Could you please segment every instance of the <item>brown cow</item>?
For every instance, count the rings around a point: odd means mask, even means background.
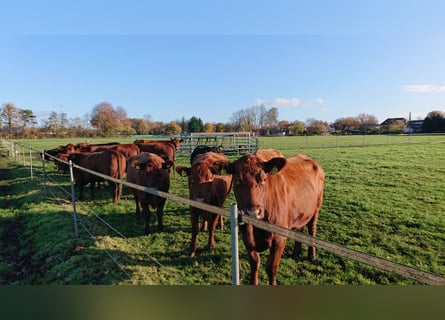
[[[173,139],[167,140],[135,140],[134,143],[139,147],[141,152],[145,152],[154,153],[160,156],[166,160],[170,160],[174,164],[176,153],[179,147],[179,143],[183,141],[173,137]],[[141,141],[145,141],[142,144]]]
[[[230,190],[232,177],[229,175],[222,176],[214,172],[215,162],[227,162],[227,157],[221,153],[207,152],[209,153],[197,154],[191,167],[180,166],[175,169],[181,176],[185,173],[188,177],[190,199],[212,205],[217,206],[222,208],[225,200]],[[193,257],[196,252],[196,240],[199,229],[199,218],[201,214],[204,220],[210,223],[208,246],[211,250],[215,248],[215,242],[214,235],[217,223],[220,221],[221,228],[223,225],[222,216],[218,215],[190,206],[191,221],[192,229],[192,238],[189,250],[189,256]]]
[[[106,151],[92,153],[76,152],[69,154],[64,154],[60,155],[60,159],[66,161],[70,160],[74,163],[84,168],[118,179],[123,179],[125,174],[126,166],[125,158],[121,153],[114,150],[104,150]],[[94,199],[95,193],[94,187],[96,182],[104,181],[103,179],[95,175],[74,167],[73,174],[79,189],[79,199],[82,199],[83,195],[83,186],[90,183],[90,193],[91,199]],[[113,193],[113,202],[118,202],[121,196],[122,184],[116,183],[112,181],[107,181]]]
[[[144,187],[154,188],[160,191],[169,192],[170,182],[169,172],[173,162],[164,159],[153,153],[143,152],[138,155],[131,157],[127,163],[127,181]],[[145,220],[145,233],[146,235],[150,233],[150,220],[151,216],[150,207],[157,210],[157,215],[158,223],[157,227],[159,232],[163,230],[163,210],[166,200],[165,198],[157,196],[135,189],[130,188],[133,194],[136,206],[136,214],[140,216],[140,207],[142,207],[142,214]]]
[[[140,150],[138,146],[132,143],[127,143],[129,144],[119,144],[115,145],[105,146],[94,148],[94,152],[101,151],[103,151],[109,149],[115,150],[123,154],[126,160],[127,160],[131,157],[136,155],[140,153]]]
[[[302,231],[306,225],[310,235],[315,237],[318,214],[322,204],[324,173],[320,165],[313,160],[303,155],[297,155],[288,159],[278,157],[265,161],[254,155],[245,155],[234,162],[225,164],[224,168],[233,175],[233,186],[238,208],[248,215],[285,228]],[[275,285],[278,267],[286,242],[286,238],[269,232],[258,229],[249,224],[241,225],[242,238],[248,253],[251,269],[250,283],[257,285],[260,262],[260,252],[270,249],[270,254],[266,264],[266,270],[269,280],[269,284]],[[315,260],[315,247],[309,247],[308,255],[311,260]],[[301,243],[296,243],[294,247],[294,255],[301,253]]]

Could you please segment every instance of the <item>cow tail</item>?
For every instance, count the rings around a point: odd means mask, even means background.
[[[116,156],[117,154],[117,160],[118,170],[116,179],[123,180],[126,169],[126,164],[123,154],[118,151],[117,150]],[[122,191],[123,187],[122,183],[118,183],[116,187],[118,191],[118,200],[119,200],[122,194]]]

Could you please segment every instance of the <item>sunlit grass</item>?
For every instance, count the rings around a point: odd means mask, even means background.
[[[112,204],[107,186],[100,189],[96,200],[87,199],[78,205],[80,221],[95,235],[97,243],[79,227],[79,240],[74,240],[73,221],[69,194],[61,193],[56,186],[61,185],[69,191],[69,178],[55,174],[53,166],[46,166],[55,182],[48,182],[47,187],[66,201],[62,202],[45,197],[40,177],[30,181],[28,170],[20,162],[12,165],[11,192],[9,196],[14,206],[13,212],[0,208],[0,219],[12,219],[17,216],[24,231],[21,240],[20,253],[34,268],[23,274],[20,283],[72,284],[231,284],[230,232],[228,218],[223,231],[218,230],[216,235],[217,247],[212,253],[206,249],[208,234],[200,233],[198,237],[198,252],[195,258],[188,258],[187,250],[191,236],[188,208],[181,204],[167,200],[164,218],[165,232],[143,236],[144,222],[135,216],[132,196],[125,187],[122,201],[118,204]],[[261,140],[262,147],[280,149],[286,157],[301,152],[320,162],[326,173],[324,200],[318,224],[318,237],[354,249],[445,276],[445,167],[444,136],[390,136],[360,136],[356,137],[298,137],[266,138]],[[290,240],[279,269],[278,284],[407,284],[415,282],[318,250],[318,259],[313,265],[304,257],[297,262],[290,258],[291,244]],[[173,173],[170,192],[188,198],[187,180]],[[248,284],[249,268],[244,247],[240,238],[240,261],[241,283]],[[99,221],[95,215],[107,221],[124,235],[124,239]],[[40,149],[54,147],[53,141],[38,141]],[[130,278],[109,258],[105,250],[130,274]],[[262,267],[260,275],[260,283],[267,284],[267,277]],[[178,157],[177,164],[188,165],[188,157]],[[235,200],[232,192],[226,203],[226,208]],[[263,266],[267,255],[262,253]],[[163,266],[158,265],[152,257]]]

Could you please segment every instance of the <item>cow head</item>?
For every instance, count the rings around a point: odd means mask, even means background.
[[[69,155],[65,153],[63,153],[58,155],[58,159],[63,161],[58,161],[56,160],[57,169],[59,174],[65,174],[69,169],[69,165],[65,162],[67,162],[70,160],[72,160],[72,156]]]
[[[172,166],[173,162],[169,160],[165,160],[159,156],[151,153],[142,153],[129,160],[129,164],[128,164],[131,168],[136,169],[143,178],[145,186],[156,188],[160,187],[164,181],[169,180],[169,173]]]
[[[261,219],[265,219],[265,210],[264,206],[265,190],[269,176],[277,173],[286,165],[286,159],[282,157],[273,158],[268,161],[263,161],[255,155],[246,155],[233,162],[224,165],[225,170],[233,176],[233,189],[237,202],[238,208],[248,215]]]
[[[180,166],[176,168],[176,172],[183,176],[188,176],[188,182],[190,194],[191,198],[196,201],[208,203],[210,199],[208,199],[211,194],[211,185],[213,181],[215,173],[212,169],[207,163],[203,162],[196,162],[190,167]]]
[[[191,167],[179,166],[175,170],[182,176],[188,176],[188,184],[191,198],[196,201],[207,203],[211,203],[217,196],[214,190],[224,190],[225,188],[220,189],[221,183],[225,183],[221,179],[223,163],[228,163],[227,160],[222,160],[224,156],[215,154],[210,152],[211,153],[200,154],[196,156],[196,160]],[[232,180],[223,179],[226,184],[230,184]]]

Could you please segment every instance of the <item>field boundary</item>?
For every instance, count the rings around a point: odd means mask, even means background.
[[[231,219],[231,225],[237,226],[241,223],[248,223],[258,228],[271,232],[276,233],[282,236],[319,248],[343,258],[366,264],[372,267],[388,272],[394,273],[409,279],[417,281],[421,283],[435,285],[445,285],[445,277],[401,264],[359,251],[353,250],[331,242],[307,235],[301,232],[291,230],[274,225],[245,215],[235,209],[237,212],[230,212],[224,209],[195,201],[172,194],[141,186],[118,179],[113,178],[77,165],[71,162],[57,160],[69,165],[72,168],[76,168],[110,181],[135,189],[171,200],[177,202],[198,208],[216,214],[220,214]],[[72,186],[74,224],[77,222],[75,204],[74,189]],[[32,180],[32,159],[31,152],[32,148],[16,143],[15,144],[24,148],[29,148],[31,173]],[[237,259],[238,253],[238,248],[231,248],[237,252],[232,252],[232,259]],[[232,272],[232,283],[237,285],[236,272]],[[44,162],[44,157],[56,158],[48,154],[41,152],[43,164]],[[237,228],[233,228],[233,232],[237,232]],[[232,263],[232,268],[238,267]],[[71,176],[72,184],[74,178]],[[14,144],[14,142],[9,143]]]

